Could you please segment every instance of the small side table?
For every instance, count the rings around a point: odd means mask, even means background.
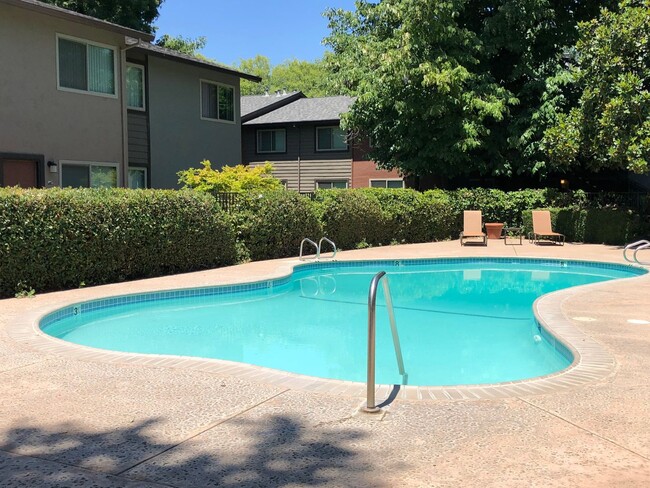
[[[485,223],[485,227],[488,239],[500,239],[502,231],[504,224],[502,223]]]
[[[503,227],[503,234],[504,244],[507,245],[508,243],[508,239],[519,239],[518,245],[523,245],[523,236],[521,227]],[[516,242],[511,242],[512,246],[516,244]]]

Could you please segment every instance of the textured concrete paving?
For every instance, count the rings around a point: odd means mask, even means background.
[[[409,401],[398,397],[381,415],[371,416],[357,412],[364,399],[342,388],[340,393],[313,393],[300,388],[197,368],[156,359],[144,364],[113,358],[105,360],[83,350],[77,354],[55,352],[14,339],[16,326],[25,316],[60,304],[116,294],[257,280],[287,274],[295,260],[279,260],[177,276],[0,301],[0,486],[5,487],[114,487],[367,486],[450,487],[454,486],[628,487],[650,486],[650,326],[629,321],[650,321],[650,277],[619,281],[569,294],[558,302],[562,314],[614,358],[616,366],[609,374],[582,385],[545,394],[531,394],[491,400],[447,400]],[[570,258],[622,262],[620,248],[593,245],[539,246],[505,246],[502,241],[490,241],[488,247],[461,247],[455,242],[377,248],[339,254],[342,259],[386,259],[450,256],[526,256]]]

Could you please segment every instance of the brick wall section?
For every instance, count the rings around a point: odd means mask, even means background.
[[[393,170],[389,171],[376,169],[376,164],[372,161],[352,161],[352,188],[362,188],[370,186],[370,179],[396,179],[401,178],[397,170]]]

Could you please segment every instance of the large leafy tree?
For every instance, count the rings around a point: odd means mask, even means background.
[[[357,0],[355,12],[328,10],[331,32],[327,40],[333,51],[327,58],[328,65],[339,85],[358,98],[344,122],[351,128],[372,136],[376,142],[371,155],[385,168],[396,167],[413,174],[437,173],[453,176],[475,172],[485,174],[542,173],[548,169],[542,158],[539,144],[545,128],[554,121],[558,105],[567,101],[561,67],[577,37],[577,21],[596,15],[599,2],[583,0],[449,0],[442,2],[431,0],[383,0],[377,3]]]
[[[205,59],[198,51],[199,51],[205,47],[207,43],[207,38],[203,36],[195,38],[188,38],[181,36],[172,36],[165,34],[156,40],[155,44],[181,53]]]
[[[554,163],[562,167],[570,167],[579,164],[591,170],[610,169],[625,169],[638,173],[648,173],[650,167],[650,0],[627,1],[621,3],[619,13],[604,9],[599,18],[580,25],[580,39],[576,46],[577,62],[570,72],[574,77],[580,94],[579,104],[568,112],[560,115],[555,126],[546,131],[544,142],[549,156]]]
[[[41,0],[45,2],[52,4],[84,14],[121,25],[130,28],[149,33],[154,33],[153,22],[158,16],[160,6],[164,0]]]
[[[300,91],[310,97],[318,97],[338,94],[330,81],[326,67],[322,60],[308,61],[292,59],[272,67],[268,57],[262,55],[258,55],[253,58],[240,60],[239,64],[234,67],[243,71],[261,77],[262,83],[255,83],[243,80],[241,84],[242,95],[259,95],[268,91],[272,92],[277,90]]]

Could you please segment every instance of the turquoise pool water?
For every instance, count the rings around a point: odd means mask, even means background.
[[[502,259],[442,259],[436,260],[310,264],[296,269],[292,276],[278,280],[246,285],[121,297],[71,306],[45,317],[40,325],[45,333],[78,344],[117,351],[217,358],[319,377],[358,381],[366,381],[367,301],[370,279],[381,269],[388,273],[408,381],[412,385],[447,385],[496,383],[546,375],[566,368],[573,359],[565,347],[553,347],[533,319],[532,304],[541,295],[558,289],[641,274],[645,271],[627,266],[591,263]],[[402,380],[397,367],[383,295],[379,289],[377,315],[377,383],[401,384]]]

